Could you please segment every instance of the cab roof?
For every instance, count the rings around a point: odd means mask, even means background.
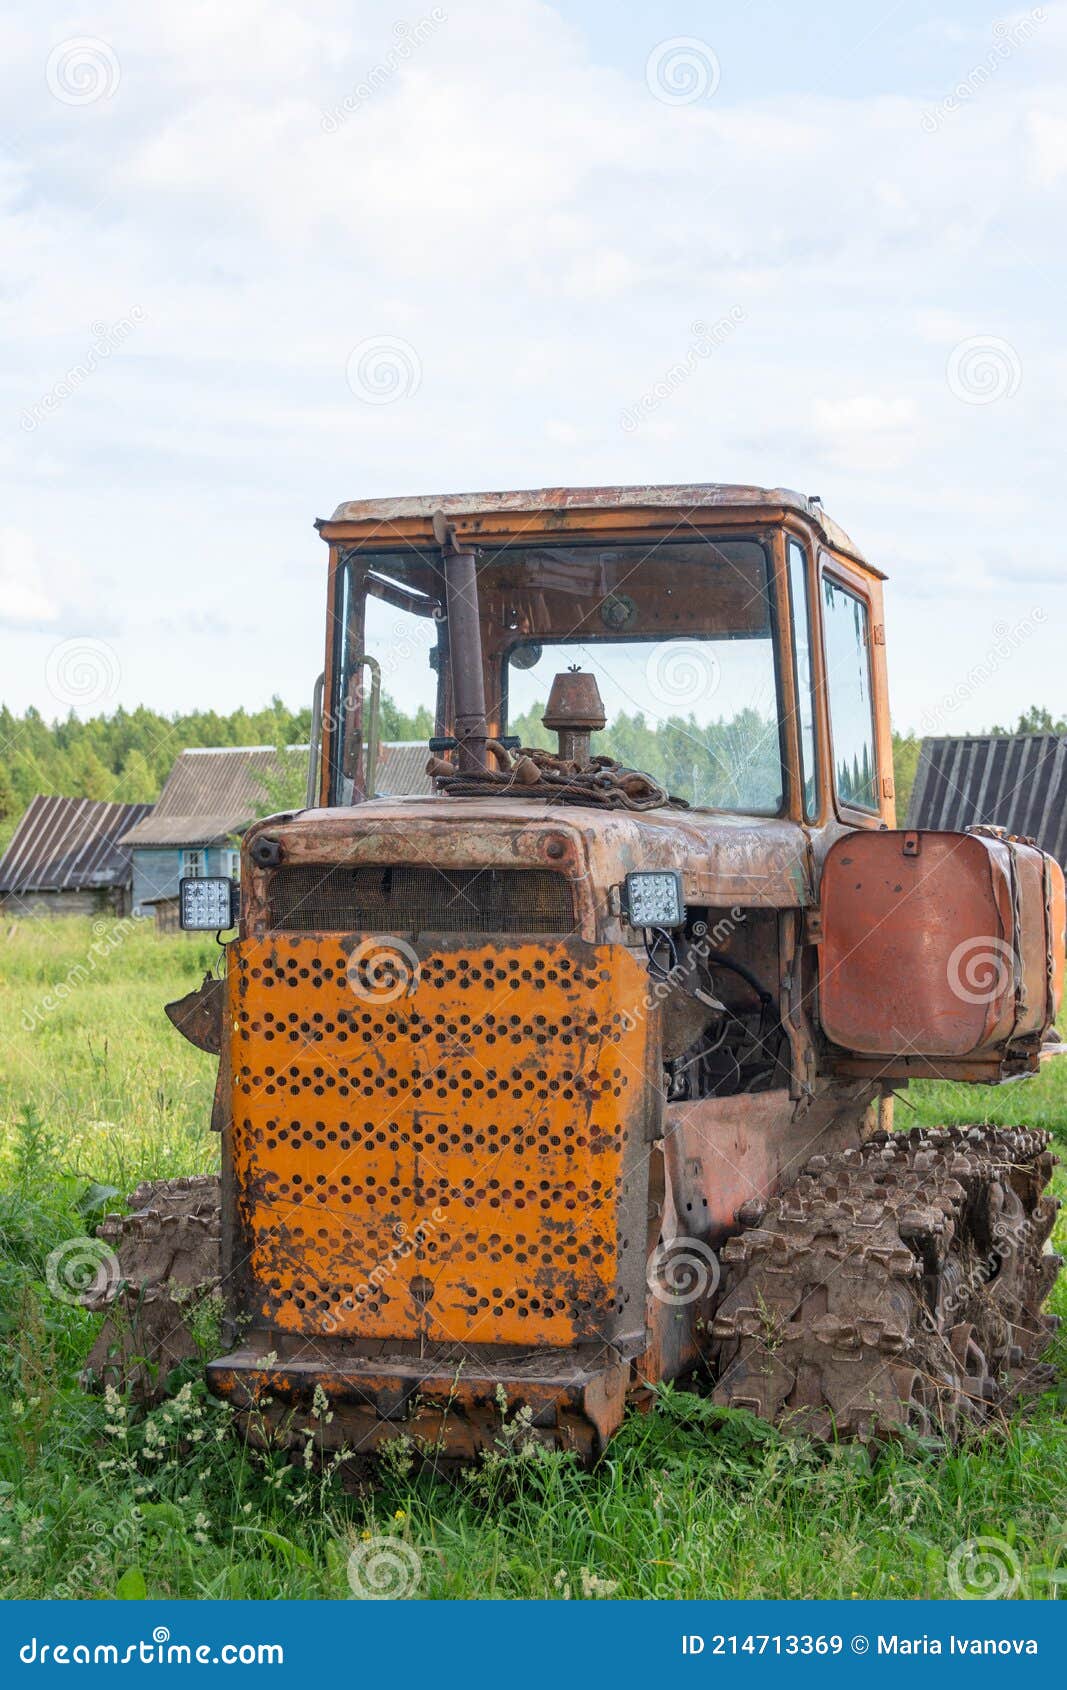
[[[589,512],[597,529],[611,513],[642,512],[757,512],[766,519],[791,511],[803,517],[819,531],[827,544],[880,575],[842,528],[829,517],[818,500],[785,488],[766,488],[741,484],[700,483],[566,488],[389,497],[351,501],[340,504],[329,519],[321,519],[315,524],[325,538],[367,538],[374,534],[386,545],[391,537],[409,545],[439,512],[473,538],[483,531],[501,537],[504,530],[516,538],[533,539],[537,531],[557,527],[572,531],[580,527],[581,514]]]

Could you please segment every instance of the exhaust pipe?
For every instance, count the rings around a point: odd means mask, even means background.
[[[442,513],[436,513],[433,520],[435,538],[441,547],[445,581],[445,597],[458,770],[463,774],[486,769],[488,735],[475,551],[457,548],[454,533]]]

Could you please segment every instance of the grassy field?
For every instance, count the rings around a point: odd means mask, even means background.
[[[0,1079],[0,1590],[7,1597],[342,1597],[350,1594],[346,1568],[353,1551],[365,1583],[394,1576],[422,1597],[941,1597],[954,1594],[953,1565],[965,1579],[1021,1596],[1054,1597],[1067,1581],[1067,1395],[1054,1392],[1017,1420],[950,1454],[919,1446],[886,1450],[873,1462],[857,1445],[824,1452],[688,1395],[665,1392],[652,1414],[633,1416],[596,1473],[580,1473],[566,1456],[532,1459],[506,1446],[466,1482],[448,1485],[395,1468],[362,1497],[343,1495],[337,1479],[246,1457],[220,1408],[192,1381],[174,1401],[146,1416],[77,1390],[77,1372],[95,1334],[95,1317],[50,1295],[45,1277],[48,1253],[89,1228],[112,1199],[99,1186],[127,1193],[140,1178],[210,1170],[218,1150],[207,1128],[214,1064],[171,1031],[160,1005],[192,987],[217,955],[213,940],[157,939],[145,925],[65,921],[14,925],[0,937],[0,1009],[5,1037]],[[1047,1126],[1067,1141],[1067,1062],[1030,1081],[992,1091],[943,1085],[914,1086],[898,1124],[987,1120]],[[989,1538],[978,1565],[959,1560],[960,1545]],[[1062,1282],[1053,1304],[1067,1312]]]

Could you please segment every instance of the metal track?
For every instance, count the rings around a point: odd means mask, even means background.
[[[198,1316],[204,1316],[220,1284],[220,1186],[217,1174],[143,1183],[128,1197],[132,1213],[105,1217],[97,1233],[117,1257],[117,1270],[108,1275],[109,1285],[99,1296],[84,1299],[89,1308],[107,1311],[108,1316],[86,1361],[85,1383],[113,1384],[145,1401],[159,1401],[166,1393],[167,1375],[175,1366],[200,1354],[196,1333]]]
[[[1062,1260],[1044,1251],[1060,1202],[1043,1194],[1054,1164],[1047,1133],[974,1127],[873,1135],[863,1146],[809,1161],[797,1183],[761,1213],[749,1209],[745,1230],[723,1248],[724,1294],[713,1317],[715,1400],[822,1437],[873,1437],[909,1429],[950,1434],[1043,1387],[1051,1373],[1038,1361],[1058,1323],[1041,1312]]]
[[[1041,1311],[1062,1261],[1045,1249],[1060,1204],[1044,1192],[1054,1164],[1047,1133],[974,1127],[875,1135],[860,1147],[809,1160],[794,1186],[760,1212],[749,1206],[744,1231],[723,1247],[724,1290],[712,1322],[715,1400],[822,1437],[879,1437],[908,1429],[952,1435],[1044,1387],[1052,1372],[1039,1361],[1058,1323]],[[111,1290],[88,1305],[109,1312],[87,1364],[86,1379],[132,1389],[140,1399],[159,1400],[171,1367],[198,1355],[195,1316],[219,1285],[219,1182],[215,1176],[143,1184],[129,1198],[133,1214],[108,1217],[98,1231],[119,1258]]]

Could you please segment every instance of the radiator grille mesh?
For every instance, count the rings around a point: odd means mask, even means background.
[[[537,869],[444,870],[429,866],[288,865],[275,871],[269,885],[270,921],[274,930],[294,932],[352,932],[540,934],[567,935],[575,928],[570,885],[564,875]]]

